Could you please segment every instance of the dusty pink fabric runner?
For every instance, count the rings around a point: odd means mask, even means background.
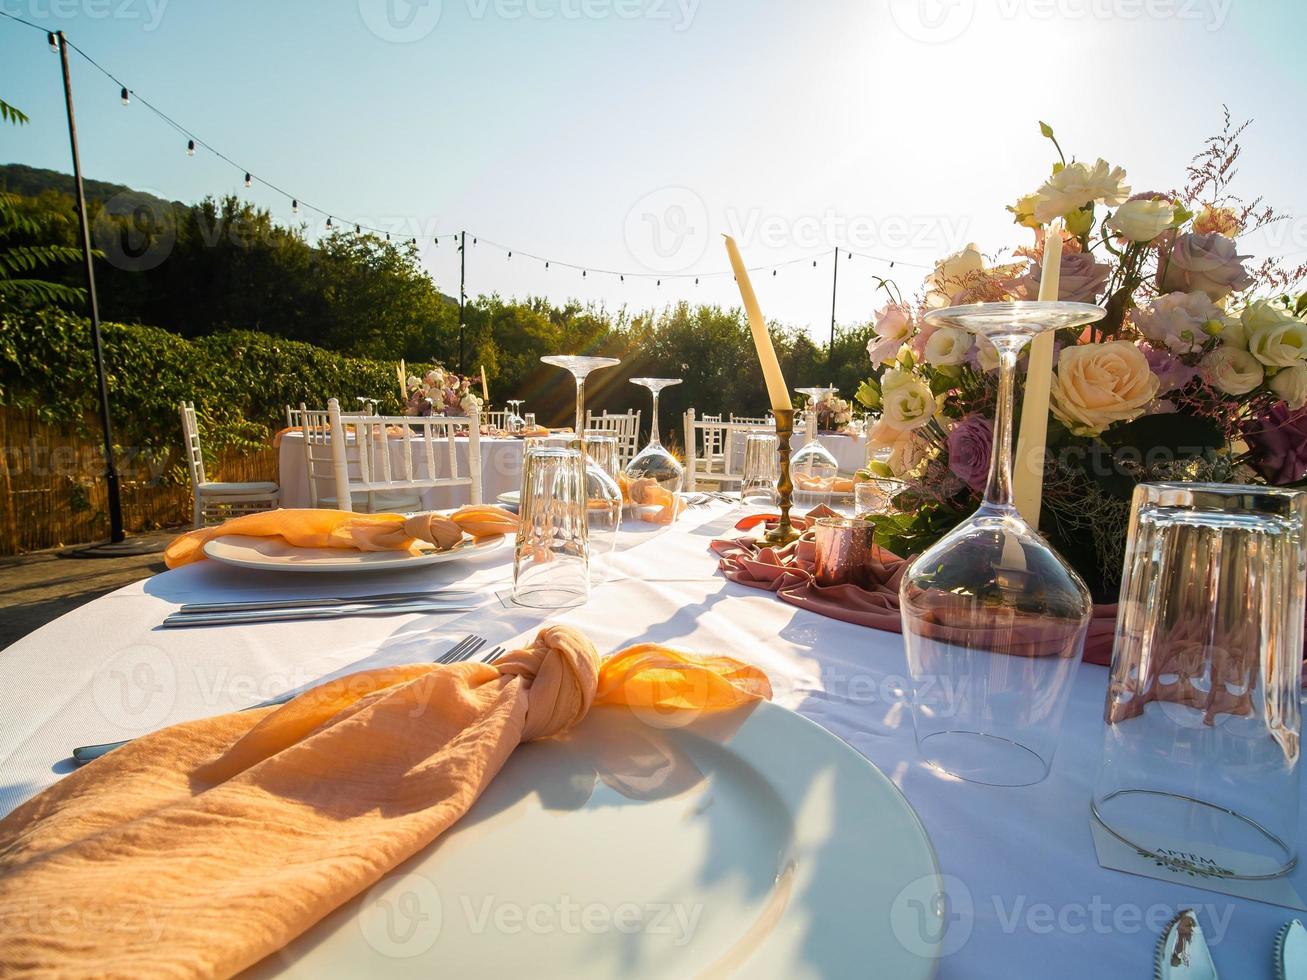
[[[750,535],[713,540],[711,547],[720,557],[719,568],[728,579],[737,583],[774,592],[782,601],[843,622],[899,633],[902,629],[899,607],[899,582],[909,562],[877,547],[873,552],[875,584],[870,590],[854,585],[823,587],[813,581],[815,550],[809,519],[822,515],[824,507],[806,517],[792,520],[805,533],[798,541],[781,548],[768,547]],[[1117,608],[1116,604],[1095,605],[1084,650],[1084,661],[1105,666],[1110,664]],[[762,522],[756,516],[739,522],[737,530],[749,530]]]

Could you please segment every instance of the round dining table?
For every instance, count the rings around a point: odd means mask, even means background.
[[[254,572],[205,561],[156,575],[83,605],[0,652],[0,815],[9,811],[71,771],[70,749],[79,745],[137,736],[177,722],[229,711],[304,685],[379,652],[416,661],[469,632],[511,647],[552,621],[582,628],[603,655],[642,641],[729,655],[760,667],[771,678],[775,703],[799,713],[845,741],[893,781],[919,816],[938,856],[944,936],[917,933],[933,921],[920,904],[920,883],[904,882],[895,934],[904,945],[942,943],[938,976],[945,978],[1087,978],[1151,976],[1154,943],[1176,910],[1195,906],[1223,976],[1271,980],[1271,944],[1292,910],[1207,890],[1102,868],[1091,837],[1089,805],[1102,738],[1106,668],[1082,663],[1078,668],[1051,774],[1038,785],[1004,789],[958,781],[921,764],[914,741],[903,643],[900,636],[838,621],[783,603],[770,593],[730,582],[720,574],[709,543],[731,533],[742,512],[729,503],[697,503],[668,528],[628,521],[602,583],[583,605],[555,612],[522,608],[511,603],[512,547],[467,561],[347,579]],[[431,589],[454,582],[477,593],[476,609],[451,616],[420,614],[176,630],[160,630],[160,622],[183,603]],[[866,812],[836,812],[874,841],[878,823]],[[1306,875],[1300,867],[1287,881],[1302,893]],[[875,962],[868,962],[863,977],[879,976]]]
[[[494,503],[501,494],[520,489],[524,451],[522,438],[482,436],[480,441],[483,502]],[[278,450],[278,469],[282,508],[305,508],[313,506],[304,451],[303,431],[292,429],[281,434]],[[465,487],[428,487],[420,490],[423,509],[448,509],[467,504]],[[469,446],[467,437],[456,437],[455,448],[460,474],[467,473]],[[424,447],[419,440],[411,444],[415,472],[425,473]],[[403,449],[403,440],[395,437],[392,441],[392,463],[400,473],[402,464],[393,455]],[[437,462],[444,463],[445,440],[435,439]],[[358,477],[356,456],[350,462],[353,476]],[[334,489],[324,491],[319,478],[319,492],[334,496]]]

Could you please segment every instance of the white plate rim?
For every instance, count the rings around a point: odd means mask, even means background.
[[[311,563],[299,563],[288,560],[279,560],[274,556],[245,557],[225,551],[224,547],[241,547],[233,541],[266,541],[270,539],[238,535],[222,535],[209,540],[204,544],[204,553],[208,558],[230,566],[253,570],[316,573],[373,571],[391,571],[456,561],[496,551],[507,543],[507,535],[500,535],[479,539],[467,539],[452,550],[424,552],[416,556],[405,552],[354,552],[344,549],[285,547],[308,552],[327,560]]]

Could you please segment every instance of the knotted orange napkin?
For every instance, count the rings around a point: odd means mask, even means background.
[[[517,532],[518,524],[516,516],[500,508],[485,506],[469,506],[448,515],[426,513],[407,517],[391,514],[365,514],[323,509],[282,509],[246,515],[229,520],[220,525],[186,533],[173,540],[164,551],[166,567],[175,568],[205,558],[203,547],[207,541],[223,535],[241,535],[259,537],[280,537],[289,544],[301,547],[349,549],[368,551],[397,550],[417,553],[419,542],[425,541],[444,551],[457,543],[465,532],[477,538]]]
[[[649,523],[668,524],[672,523],[686,507],[685,501],[672,492],[665,489],[652,479],[644,478],[632,480],[619,472],[618,481],[622,494],[624,504],[633,504],[644,509],[639,511],[640,519]]]
[[[853,478],[835,477],[817,477],[800,472],[794,474],[793,481],[796,489],[811,492],[844,493],[852,493],[854,486]]]
[[[635,646],[601,662],[591,641],[574,629],[556,626],[543,629],[532,644],[491,664],[411,665],[361,672],[315,688],[279,708],[240,712],[174,726],[128,744],[60,781],[0,821],[0,976],[227,977],[274,952],[436,838],[467,811],[520,742],[562,733],[582,720],[594,703],[667,711],[712,712],[771,698],[765,673],[727,657],[699,657],[652,645]]]

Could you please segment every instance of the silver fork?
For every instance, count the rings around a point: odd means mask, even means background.
[[[433,662],[437,664],[454,664],[472,659],[487,642],[482,636],[470,635],[466,636]],[[133,739],[126,739],[112,742],[78,747],[73,750],[72,759],[76,765],[81,766],[101,757],[109,752],[126,744]],[[285,704],[304,691],[301,688],[245,708],[240,710],[248,711]],[[495,647],[490,653],[480,658],[481,662],[488,662],[503,653],[503,647]]]

